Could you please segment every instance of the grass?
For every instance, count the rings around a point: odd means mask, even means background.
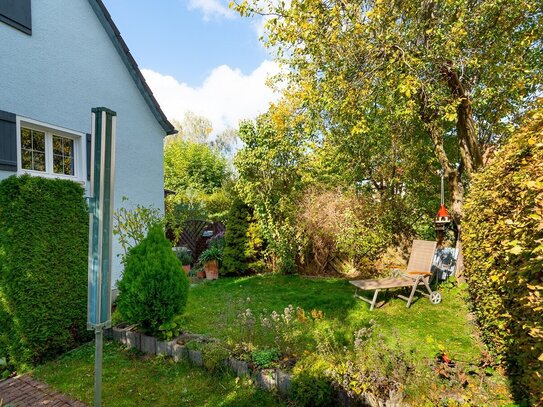
[[[282,406],[282,402],[271,394],[255,388],[246,381],[237,379],[230,375],[212,375],[201,368],[192,366],[185,362],[174,363],[171,358],[156,357],[152,358],[142,356],[136,352],[127,350],[112,342],[105,342],[103,361],[103,405],[120,407],[127,406],[233,406]],[[61,392],[91,405],[93,400],[94,344],[87,344],[69,353],[57,360],[38,367],[31,373],[34,377],[47,383]]]
[[[457,288],[440,288],[443,298],[442,304],[432,305],[427,298],[420,298],[407,310],[405,302],[392,295],[382,295],[387,304],[370,312],[368,304],[353,297],[355,288],[346,281],[339,279],[317,279],[269,274],[265,275],[237,278],[224,278],[211,282],[199,282],[191,287],[186,311],[183,317],[184,329],[222,339],[229,344],[250,343],[262,350],[274,349],[274,334],[261,327],[254,337],[248,338],[237,314],[249,308],[257,318],[263,313],[268,315],[273,311],[280,313],[290,305],[310,311],[316,309],[324,312],[324,317],[304,326],[302,340],[297,342],[296,357],[299,366],[310,366],[317,360],[328,362],[341,359],[343,346],[352,346],[355,331],[368,326],[371,319],[375,320],[375,332],[386,344],[386,350],[369,342],[369,353],[364,358],[378,363],[383,354],[393,361],[389,375],[402,368],[393,359],[399,348],[413,356],[415,363],[411,381],[404,383],[407,400],[417,406],[419,401],[426,400],[432,405],[450,397],[454,400],[462,399],[473,405],[506,405],[509,400],[507,383],[498,372],[470,375],[469,369],[479,370],[478,365],[484,348],[478,339],[476,327],[470,320],[463,289]],[[193,367],[185,362],[174,364],[171,359],[142,357],[111,343],[106,343],[104,351],[104,405],[127,406],[131,405],[246,406],[281,406],[281,401],[271,394],[266,393],[228,375],[212,375],[201,368]],[[92,400],[93,380],[93,346],[87,345],[66,355],[60,359],[37,368],[32,374],[62,392],[88,403]],[[433,371],[433,359],[436,353],[444,350],[454,360],[468,367],[457,374],[454,369],[444,373],[454,375],[445,379]],[[317,345],[324,340],[321,332],[332,332],[339,345],[330,352],[323,354]]]
[[[387,298],[386,305],[371,312],[368,304],[353,297],[356,288],[343,279],[313,279],[296,276],[271,275],[266,275],[241,278],[224,278],[211,282],[205,282],[191,288],[184,320],[186,328],[192,332],[203,333],[216,337],[226,339],[229,333],[224,326],[232,323],[240,311],[250,308],[256,316],[263,312],[281,311],[290,304],[310,311],[314,309],[323,311],[325,315],[324,321],[347,340],[352,340],[354,331],[368,324],[370,319],[376,320],[378,332],[389,338],[397,337],[406,348],[413,348],[419,357],[432,357],[440,348],[445,349],[454,357],[464,360],[477,360],[482,348],[475,334],[474,325],[469,321],[467,306],[458,288],[450,290],[441,290],[444,299],[441,304],[433,305],[425,298],[420,298],[407,309],[404,301],[380,293],[380,298]],[[268,338],[261,338],[264,342]]]

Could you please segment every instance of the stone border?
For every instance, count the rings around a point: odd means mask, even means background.
[[[204,366],[204,356],[202,352],[197,350],[190,350],[185,346],[177,343],[179,337],[171,341],[161,341],[151,336],[145,335],[133,330],[133,327],[125,324],[118,324],[120,325],[104,330],[105,336],[130,348],[135,348],[148,355],[163,355],[172,357],[177,362],[184,359],[189,361],[196,366]],[[250,369],[247,362],[230,357],[223,362],[226,367],[238,377],[250,377],[258,387],[264,390],[271,391],[275,390],[282,396],[289,397],[291,386],[292,375],[280,369],[274,369],[254,370]],[[209,343],[217,340],[200,335],[188,335],[192,339],[206,339]]]

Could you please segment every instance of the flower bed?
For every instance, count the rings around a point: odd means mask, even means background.
[[[106,337],[121,343],[127,347],[136,348],[142,352],[149,355],[162,355],[172,357],[176,362],[185,359],[198,366],[205,366],[204,359],[204,354],[201,350],[191,349],[186,345],[193,341],[198,341],[202,343],[218,343],[216,339],[190,333],[184,333],[173,340],[169,341],[162,341],[150,336],[139,333],[133,327],[126,324],[120,324],[112,328],[105,330]],[[231,357],[220,361],[221,365],[230,369],[233,373],[239,377],[249,376],[259,388],[270,391],[276,390],[280,394],[284,396],[289,396],[291,385],[291,374],[280,369],[255,369],[250,366],[248,362]]]

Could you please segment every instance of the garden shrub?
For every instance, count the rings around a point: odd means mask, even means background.
[[[144,333],[159,336],[163,333],[160,326],[172,324],[174,317],[182,312],[186,306],[189,282],[168,242],[160,225],[155,225],[149,231],[147,235],[140,244],[129,250],[125,260],[125,267],[122,278],[118,283],[119,293],[117,300],[117,308],[124,321],[131,324],[137,324]]]
[[[225,241],[226,242],[223,255],[223,269],[225,274],[245,274],[248,268],[248,263],[246,254],[246,250],[248,245],[248,238],[247,234],[249,225],[249,217],[250,215],[248,206],[243,203],[239,198],[235,198],[229,212],[226,226]]]
[[[86,329],[87,307],[87,294],[88,216],[83,187],[71,181],[26,176],[10,177],[0,183],[0,308],[0,318],[2,326],[0,336],[0,351],[7,353],[11,363],[18,367],[28,364],[35,364],[51,358],[68,350],[87,340],[90,336]]]
[[[211,342],[202,346],[201,350],[203,355],[203,362],[204,366],[207,370],[211,372],[215,372],[219,371],[225,367],[225,362],[230,356],[230,352],[221,343],[217,342]]]
[[[292,381],[291,396],[298,406],[328,406],[333,405],[334,391],[331,380],[326,373],[327,366],[322,360],[310,358],[305,364],[300,363],[294,370]]]
[[[543,388],[543,197],[543,108],[531,113],[529,122],[509,140],[497,154],[490,165],[481,173],[474,177],[465,205],[465,217],[462,236],[465,253],[466,276],[474,309],[478,320],[483,329],[483,338],[490,344],[507,368],[516,398],[520,400],[530,397],[534,404],[542,402]]]
[[[298,234],[305,237],[302,262],[304,271],[316,274],[323,274],[328,273],[335,269],[330,263],[337,257],[347,260],[354,264],[358,273],[374,271],[373,262],[378,259],[392,242],[392,235],[383,222],[382,209],[374,199],[339,190],[329,190],[311,189],[300,202],[297,223]]]
[[[280,357],[279,349],[257,349],[251,352],[251,359],[257,368],[261,369],[265,369],[273,367],[274,363],[278,361]]]

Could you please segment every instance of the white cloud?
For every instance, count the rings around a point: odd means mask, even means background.
[[[206,117],[212,121],[215,135],[228,127],[237,128],[240,120],[247,119],[254,119],[258,114],[266,112],[270,102],[277,100],[279,96],[265,84],[267,77],[279,73],[279,66],[274,62],[265,60],[256,70],[246,76],[238,69],[233,69],[226,65],[221,65],[213,70],[200,87],[191,87],[185,83],[180,82],[171,76],[164,75],[147,69],[142,70],[143,75],[168,118],[181,121],[186,111],[191,111],[199,115]]]
[[[215,17],[219,17],[231,19],[236,17],[236,13],[228,7],[228,2],[224,0],[190,0],[188,6],[189,10],[201,10],[204,15],[204,20],[209,20]]]

